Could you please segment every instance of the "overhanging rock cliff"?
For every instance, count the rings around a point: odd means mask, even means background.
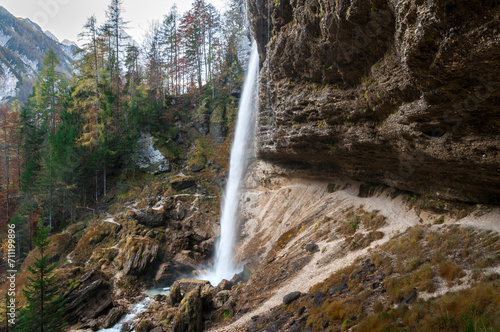
[[[358,180],[389,185],[401,189],[448,199],[500,204],[500,1],[350,0],[327,1],[283,0],[276,1],[248,0],[249,14],[254,36],[258,42],[261,62],[260,102],[258,140],[258,154],[260,158],[293,166],[295,171],[321,175],[345,175]]]

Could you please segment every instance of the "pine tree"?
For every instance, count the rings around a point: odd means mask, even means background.
[[[32,274],[26,278],[27,280],[22,291],[27,303],[19,312],[18,323],[17,329],[21,331],[38,331],[42,332],[47,331],[61,331],[64,326],[63,318],[65,301],[61,295],[57,276],[54,272],[55,264],[49,264],[48,257],[46,250],[50,242],[48,237],[49,229],[40,222],[34,242],[37,247],[39,252],[39,256],[35,258],[35,262],[26,269]]]
[[[118,115],[120,112],[120,65],[121,67],[120,58],[120,40],[122,39],[121,34],[127,27],[128,22],[124,21],[123,16],[123,0],[111,0],[111,2],[106,13],[107,18],[108,20],[107,25],[110,27],[111,35],[114,39],[114,62],[110,68],[114,68],[114,71],[116,83],[116,100],[117,104],[116,106]]]
[[[152,23],[150,30],[147,35],[145,45],[146,52],[145,56],[146,60],[146,78],[149,88],[151,99],[159,112],[164,101],[164,95],[163,87],[164,83],[163,66],[163,59],[160,48],[161,44],[161,32],[159,23],[156,21]]]
[[[167,75],[167,88],[170,89],[171,94],[177,95],[180,93],[179,84],[179,50],[177,28],[177,23],[178,17],[176,4],[174,5],[169,14],[165,16],[162,25],[162,31],[163,35],[162,42],[164,46],[164,54],[166,59]]]

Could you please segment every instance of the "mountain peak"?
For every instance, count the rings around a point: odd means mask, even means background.
[[[43,33],[53,40],[58,43],[60,43],[58,38],[48,30],[47,30]]]
[[[8,102],[15,98],[19,99],[21,102],[26,101],[31,91],[33,82],[37,77],[41,69],[41,63],[43,58],[48,51],[52,50],[56,53],[61,65],[68,74],[71,70],[71,64],[73,61],[73,46],[64,45],[49,31],[44,32],[39,25],[35,23],[29,18],[18,18],[13,15],[3,7],[0,6],[0,47],[0,81],[0,102]]]

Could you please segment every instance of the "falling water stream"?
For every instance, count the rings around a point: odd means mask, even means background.
[[[230,280],[235,274],[239,272],[233,263],[233,255],[235,239],[237,215],[241,183],[245,175],[251,144],[253,141],[253,133],[255,113],[255,96],[259,71],[259,59],[256,42],[253,41],[249,64],[239,105],[237,121],[234,140],[231,151],[230,162],[229,176],[223,201],[221,220],[221,232],[216,251],[214,270],[209,272],[200,278],[209,280],[212,285],[217,285],[222,279],[226,279]]]
[[[221,232],[216,251],[216,258],[213,270],[200,277],[200,279],[209,280],[212,285],[216,285],[223,279],[231,279],[239,270],[233,265],[233,256],[240,189],[241,183],[244,177],[247,165],[248,157],[253,140],[253,133],[255,114],[255,98],[259,69],[259,58],[255,40],[252,44],[252,49],[247,73],[243,87],[242,95],[240,100],[234,141],[231,151],[229,176],[223,202],[221,221]],[[142,301],[133,305],[131,311],[120,319],[116,325],[108,329],[102,329],[98,332],[116,332],[121,331],[124,324],[129,324],[135,321],[137,316],[148,308],[155,294],[168,294],[168,288],[166,292],[152,289],[153,293],[146,293],[146,298]]]

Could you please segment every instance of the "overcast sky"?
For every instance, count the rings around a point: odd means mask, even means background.
[[[95,13],[99,24],[103,23],[105,19],[105,11],[112,0],[0,0],[0,5],[4,7],[15,16],[20,17],[27,17],[41,26],[44,31],[48,30],[52,33],[61,41],[65,39],[77,42],[79,44],[77,35],[82,31],[82,28],[88,18]],[[176,4],[178,8],[178,12],[182,14],[190,8],[193,0],[124,0],[123,9],[125,10],[124,15],[125,20],[130,21],[128,34],[132,35],[137,42],[141,43],[143,35],[148,29],[153,20],[162,20],[163,16],[168,13],[173,5]],[[215,5],[219,11],[225,10],[227,0],[205,0]]]

